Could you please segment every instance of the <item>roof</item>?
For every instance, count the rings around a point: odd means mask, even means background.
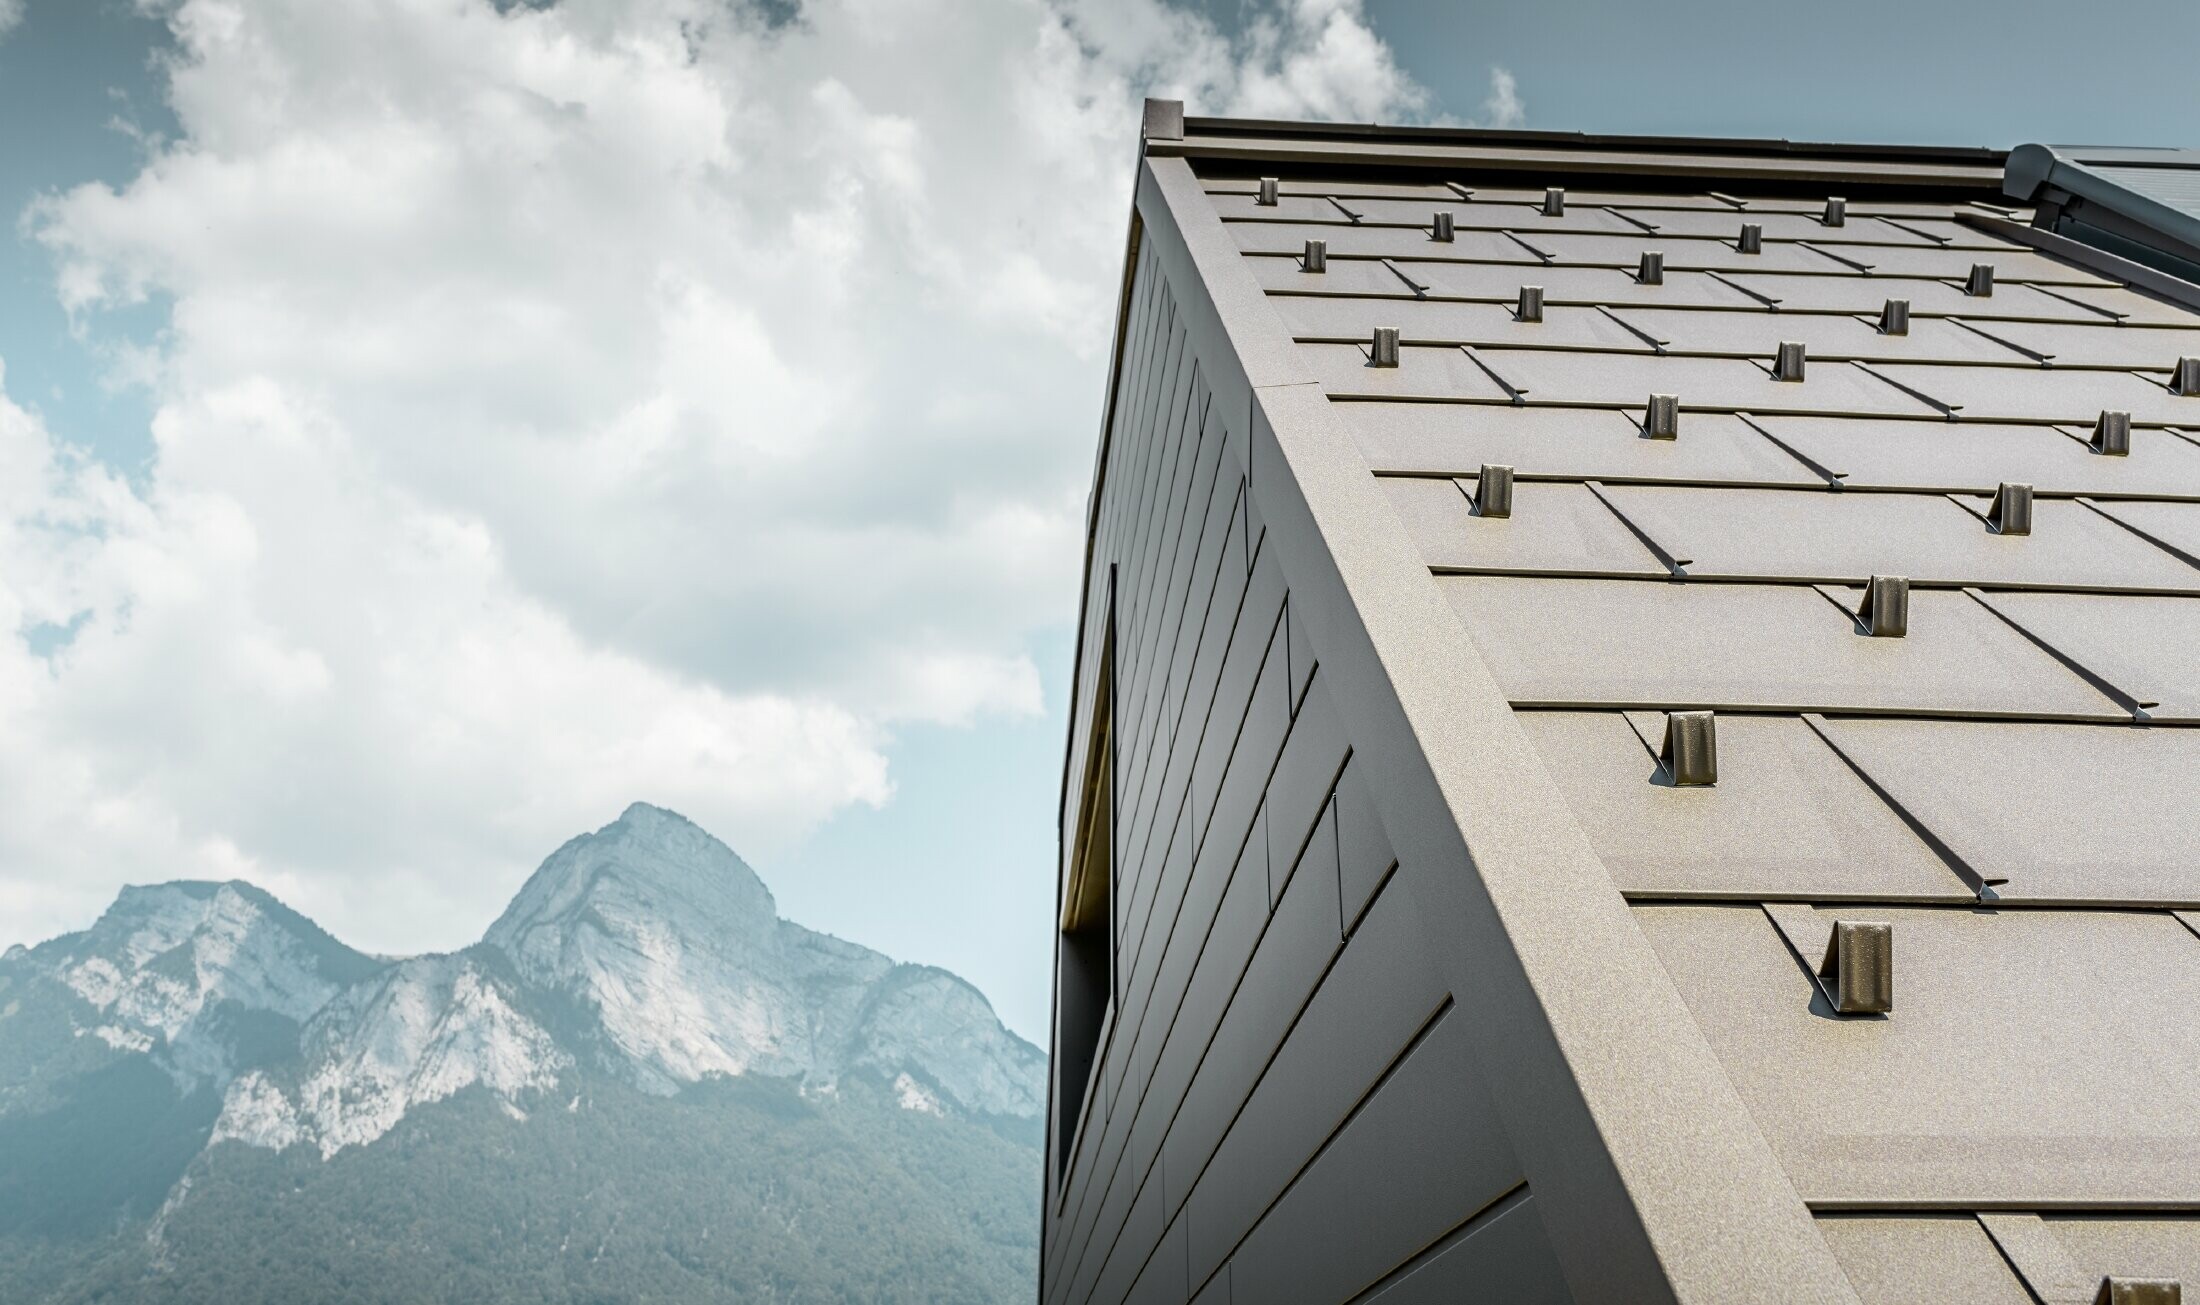
[[[2145,151],[1956,150],[1240,122],[1149,117],[1146,185],[1174,220],[1291,483],[1252,473],[1272,532],[1302,517],[1352,614],[1329,638],[1378,670],[1454,819],[1470,873],[1423,891],[1500,926],[1583,1090],[1677,1284],[1748,1272],[1809,1277],[1803,1252],[1713,1246],[1723,1212],[1787,1185],[1858,1299],[2088,1300],[2105,1275],[2200,1279],[2200,649],[2200,288],[2052,230],[2081,201],[2200,251],[2200,154]],[[1890,925],[1896,999],[1887,1013],[1844,1014],[1829,953],[1857,922]],[[1682,757],[1709,712],[1717,782],[1699,785]],[[1599,879],[1587,896],[1552,887],[1584,865]]]
[[[2025,145],[2011,155],[2004,184],[2007,195],[2039,208],[2042,227],[2188,279],[2200,275],[2200,150],[2057,146]]]

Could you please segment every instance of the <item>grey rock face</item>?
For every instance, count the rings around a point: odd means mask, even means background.
[[[829,1095],[847,1073],[870,1073],[893,1085],[906,1108],[1030,1120],[1044,1108],[1043,1053],[1004,1028],[978,991],[946,971],[896,964],[883,955],[780,919],[768,888],[732,850],[676,813],[638,803],[607,827],[569,842],[544,862],[477,946],[461,953],[386,962],[349,950],[265,893],[244,884],[181,883],[128,889],[92,929],[0,958],[1,973],[43,983],[64,1008],[73,1040],[96,1038],[115,1056],[150,1055],[186,1090],[211,1083],[223,1093],[213,1137],[278,1148],[309,1143],[326,1155],[382,1136],[412,1108],[474,1086],[487,1087],[515,1117],[550,1100],[576,1065],[594,1065],[663,1096],[714,1075],[798,1079],[805,1091]],[[246,1055],[238,1027],[258,1039]]]

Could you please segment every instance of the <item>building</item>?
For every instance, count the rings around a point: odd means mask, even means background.
[[[2200,294],[2192,284],[2196,160],[2170,151],[1950,150],[1204,121],[1149,103],[1098,462],[1063,801],[1059,970],[1040,1301],[1293,1302],[2163,1302],[2200,1280],[2200,695]]]

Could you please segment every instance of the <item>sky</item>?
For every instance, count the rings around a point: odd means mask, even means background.
[[[0,947],[87,925],[125,882],[248,877],[363,949],[402,953],[471,943],[545,854],[640,799],[682,810],[759,869],[789,918],[976,981],[1017,1031],[1044,1041],[1057,811],[1080,552],[1142,96],[1180,96],[1196,112],[1589,130],[2012,145],[2030,139],[2170,144],[2200,113],[2191,5],[2125,3],[2083,25],[2044,5],[1428,4],[1375,0],[0,0],[0,396]]]

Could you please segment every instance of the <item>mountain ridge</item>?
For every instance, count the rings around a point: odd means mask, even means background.
[[[754,1290],[798,1300],[891,1288],[891,1261],[843,1243],[881,1234],[865,1203],[929,1190],[935,1175],[967,1171],[966,1191],[931,1193],[952,1216],[895,1229],[903,1254],[939,1259],[955,1300],[1019,1296],[1035,1258],[1038,1118],[1044,1107],[1044,1054],[1006,1028],[974,985],[939,967],[909,964],[782,918],[765,882],[725,844],[677,813],[639,802],[552,852],[472,946],[395,958],[361,953],[249,881],[177,881],[127,886],[90,927],[0,954],[0,1299],[170,1299],[236,1286],[203,1244],[245,1234],[314,1247],[328,1273],[474,1274],[488,1251],[452,1255],[403,1212],[425,1197],[384,1190],[420,1164],[455,1166],[443,1189],[474,1194],[442,1216],[462,1223],[504,1202],[486,1165],[556,1176],[663,1149],[662,1128],[690,1136],[712,1208],[749,1209],[737,1232],[713,1227],[676,1185],[631,1181],[618,1199],[638,1223],[630,1234],[586,1192],[544,1194],[526,1218],[562,1220],[667,1284],[662,1300],[717,1299]],[[639,1230],[699,1220],[703,1241],[676,1254]],[[564,1267],[578,1299],[607,1299],[598,1258]],[[266,1205],[268,1181],[300,1194],[296,1203]],[[797,1244],[755,1242],[780,1219]],[[844,1284],[815,1297],[793,1289],[810,1280]],[[267,1297],[326,1288],[310,1276]],[[346,1206],[371,1189],[371,1219]],[[513,1259],[504,1271],[532,1275],[541,1266]],[[790,1199],[801,1214],[766,1215]]]
[[[658,1095],[713,1074],[791,1078],[823,1091],[854,1067],[912,1076],[969,1114],[1031,1119],[1043,1108],[1042,1053],[1001,1024],[981,992],[944,969],[903,965],[869,948],[782,919],[764,881],[726,845],[678,813],[637,801],[611,823],[567,841],[531,875],[477,943],[455,952],[380,959],[357,951],[249,881],[183,881],[126,887],[91,928],[8,953],[8,963],[46,970],[103,1017],[87,1030],[118,1051],[150,1054],[184,1091],[209,1082],[226,1093],[214,1136],[276,1147],[315,1140],[328,1152],[379,1137],[411,1106],[481,1082],[512,1108],[584,1057]],[[288,1076],[253,1067],[228,1025],[240,1016],[269,1016],[298,1025],[300,1073]],[[578,1013],[583,1028],[560,1039],[527,1011],[548,999]],[[880,1021],[923,1021],[930,1035],[913,1039]]]

